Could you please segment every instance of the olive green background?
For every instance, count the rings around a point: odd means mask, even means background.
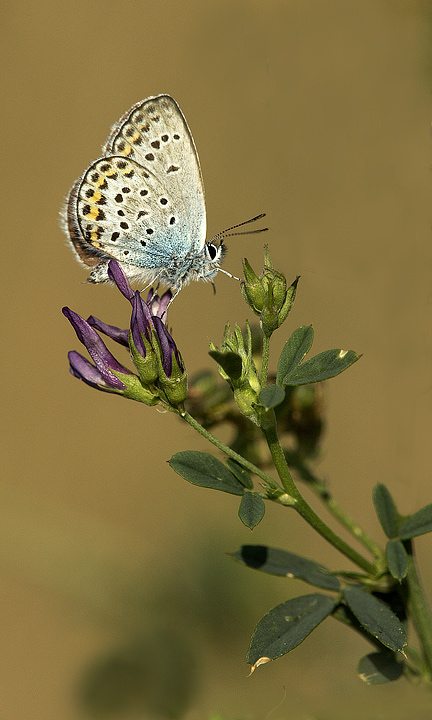
[[[189,485],[169,469],[165,460],[181,449],[208,449],[203,440],[172,416],[91,389],[68,374],[67,351],[80,346],[61,311],[62,305],[126,328],[130,306],[114,288],[84,285],[86,274],[75,261],[58,226],[58,211],[70,185],[99,154],[112,124],[136,101],[165,91],[175,96],[186,116],[199,151],[206,189],[209,235],[264,211],[270,231],[264,236],[232,238],[224,267],[238,276],[244,256],[260,271],[263,242],[268,242],[275,265],[291,279],[301,274],[298,296],[289,321],[274,339],[273,365],[287,335],[298,325],[314,323],[316,353],[335,346],[363,353],[360,363],[325,385],[327,427],[319,468],[339,500],[369,532],[384,540],[372,512],[371,490],[378,481],[387,483],[404,513],[431,502],[432,361],[431,154],[431,2],[272,0],[141,2],[47,0],[4,5],[1,12],[2,84],[2,333],[3,477],[0,487],[0,717],[4,720],[88,717],[82,692],[90,672],[103,658],[132,653],[137,642],[151,667],[158,667],[157,653],[181,645],[194,660],[195,683],[186,720],[205,719],[218,710],[229,720],[270,718],[301,720],[430,718],[432,697],[404,682],[368,689],[354,675],[357,661],[370,647],[330,619],[291,654],[247,677],[246,652],[252,628],[267,610],[290,596],[312,591],[300,582],[270,578],[235,565],[225,553],[244,543],[273,543],[339,568],[347,565],[288,510],[272,507],[252,534],[239,523],[236,498]],[[170,324],[190,373],[212,365],[207,342],[219,343],[226,321],[243,323],[250,315],[235,281],[219,274],[216,297],[204,282],[184,289],[170,310]],[[430,536],[416,540],[426,588],[431,589]],[[135,705],[124,718],[157,717]],[[189,666],[179,658],[178,673]]]

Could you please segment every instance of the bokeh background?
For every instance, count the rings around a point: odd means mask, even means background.
[[[325,386],[327,428],[318,469],[341,502],[371,534],[383,539],[372,511],[371,492],[376,482],[388,483],[401,509],[410,512],[431,501],[432,370],[431,155],[432,6],[430,2],[375,0],[320,2],[308,0],[128,1],[47,0],[4,4],[1,12],[3,173],[2,181],[3,411],[0,499],[0,717],[4,720],[101,717],[128,718],[175,717],[173,708],[184,703],[184,719],[199,720],[218,712],[228,719],[271,717],[298,720],[431,718],[432,697],[404,682],[368,689],[354,675],[357,661],[370,647],[330,619],[293,653],[247,677],[246,650],[255,624],[271,606],[309,590],[299,582],[267,577],[235,565],[226,554],[247,542],[271,544],[303,553],[336,568],[345,563],[290,512],[271,507],[252,535],[239,521],[234,497],[191,486],[170,470],[165,460],[181,449],[208,449],[203,440],[172,416],[91,389],[69,376],[66,352],[79,344],[60,310],[65,303],[83,315],[93,314],[112,324],[127,326],[129,307],[113,288],[84,285],[86,274],[73,259],[58,225],[59,208],[72,182],[98,154],[112,124],[136,101],[161,92],[171,93],[181,105],[197,143],[205,182],[210,235],[264,211],[271,231],[266,236],[275,264],[291,279],[301,274],[299,293],[288,325],[274,338],[273,363],[288,333],[301,324],[314,323],[316,352],[336,346],[364,353],[361,362]],[[249,314],[235,282],[220,274],[215,297],[209,285],[195,284],[182,292],[170,310],[170,323],[190,373],[212,365],[207,342],[219,342],[226,321],[243,323]],[[225,268],[238,276],[244,255],[260,270],[264,236],[232,238]],[[430,536],[416,541],[426,587],[431,589]]]

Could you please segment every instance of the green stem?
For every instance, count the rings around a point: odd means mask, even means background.
[[[422,646],[423,656],[426,666],[429,671],[429,680],[432,680],[432,616],[416,567],[412,551],[408,557],[408,569],[406,578],[406,582],[408,587],[408,601],[409,615],[412,621]]]
[[[238,462],[243,467],[259,477],[269,486],[274,489],[280,491],[281,489],[279,485],[272,477],[268,475],[255,465],[244,458],[228,446],[213,435],[207,430],[187,412],[178,414],[192,427],[196,430],[211,443],[216,446],[219,450]]]
[[[267,441],[273,461],[285,491],[293,500],[293,507],[318,533],[343,554],[372,576],[376,576],[376,569],[374,565],[364,558],[330,529],[313,510],[303,498],[294,482],[278,439],[276,422],[274,411],[267,411],[263,417],[261,427]]]
[[[382,549],[340,506],[334,498],[325,483],[314,475],[303,463],[299,461],[296,467],[310,487],[326,506],[329,511],[338,521],[345,528],[360,542],[367,548],[376,559],[382,571],[384,571],[386,566],[385,556]]]
[[[366,547],[377,561],[379,568],[379,572],[384,572],[386,565],[385,557],[382,548],[342,509],[334,498],[329,493],[327,500],[325,501],[327,507],[331,513],[340,523],[344,527],[361,543]]]
[[[265,335],[263,337],[262,357],[261,378],[261,390],[266,386],[267,382],[269,361],[270,338]]]

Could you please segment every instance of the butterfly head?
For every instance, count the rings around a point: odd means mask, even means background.
[[[161,281],[166,282],[177,290],[179,290],[186,285],[195,280],[212,281],[219,270],[221,270],[220,266],[226,255],[227,250],[222,240],[218,243],[213,240],[205,243],[201,251],[197,253],[191,252],[185,259],[180,262],[175,270],[172,274],[166,271],[161,274]],[[174,260],[171,264],[172,270],[176,264]]]
[[[227,250],[226,246],[224,245],[222,240],[218,245],[212,241],[205,243],[204,250],[208,265],[211,272],[218,272],[219,266],[224,260],[226,256]]]

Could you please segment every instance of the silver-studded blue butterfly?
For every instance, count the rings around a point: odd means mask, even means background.
[[[204,189],[197,152],[190,130],[178,105],[170,95],[158,95],[137,103],[113,126],[100,159],[96,160],[74,184],[69,194],[64,211],[64,226],[78,260],[85,266],[93,269],[87,281],[95,283],[108,281],[108,263],[112,258],[118,261],[129,280],[144,283],[159,282],[173,289],[174,295],[191,280],[211,281],[219,270],[227,274],[220,266],[226,251],[223,241],[227,230],[206,242],[206,219]]]

